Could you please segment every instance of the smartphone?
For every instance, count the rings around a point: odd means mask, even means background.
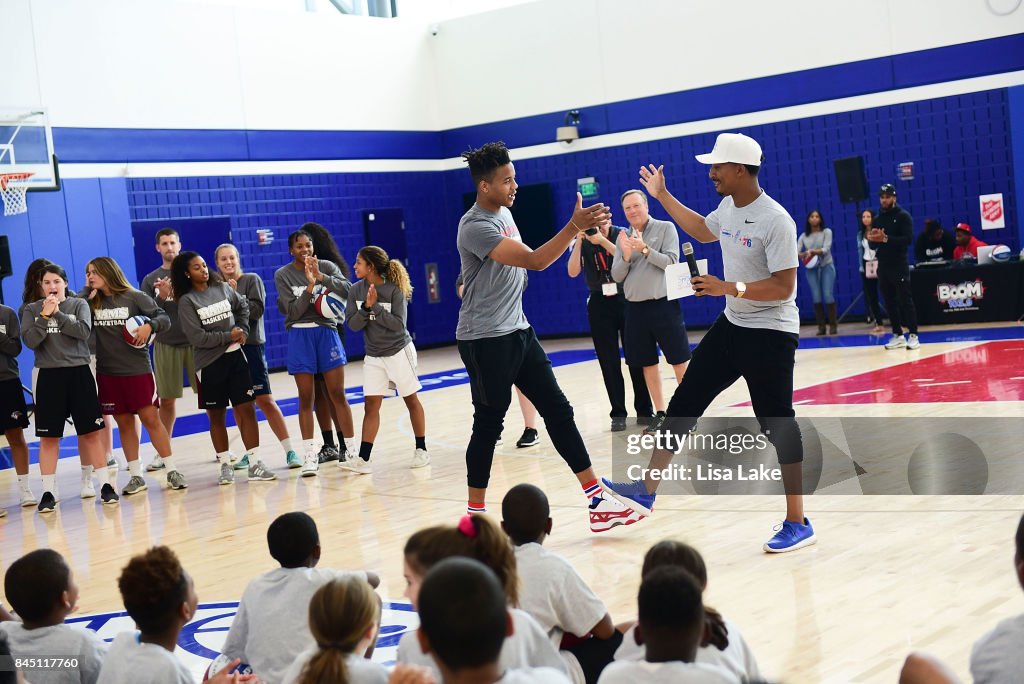
[[[590,236],[597,234],[599,228],[593,227],[590,228],[584,231],[585,235]]]

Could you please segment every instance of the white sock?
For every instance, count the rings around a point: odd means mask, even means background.
[[[28,474],[24,475],[18,475],[17,478],[20,489],[25,490],[29,489],[30,483]]]
[[[86,466],[81,466],[81,478],[83,484],[90,480],[91,480],[94,470],[94,466],[90,465]]]
[[[317,452],[316,443],[315,439],[304,440],[304,449],[306,453],[311,453],[309,452],[315,453]]]
[[[108,463],[112,460],[114,460],[114,456],[112,451],[108,451],[106,455],[106,463]]]
[[[286,438],[281,440],[280,441],[281,445],[285,452],[294,451],[294,450],[291,438]]]
[[[165,471],[168,473],[177,470],[176,466],[174,462],[174,458],[171,454],[167,456],[162,458],[165,465]]]
[[[225,464],[230,462],[231,455],[231,451],[225,451],[223,452],[219,452],[216,454],[219,464]]]
[[[50,475],[42,475],[43,489],[44,492],[49,492],[55,496],[56,496],[55,489],[55,474]]]
[[[259,446],[253,448],[246,451],[243,458],[248,458],[248,462],[250,466],[254,466],[258,462],[258,458]]]
[[[99,484],[101,490],[104,484],[110,484],[110,474],[108,468],[102,468],[94,472]],[[114,484],[116,484],[116,472],[114,475]]]
[[[129,472],[132,477],[142,477],[142,472],[141,462],[138,458],[136,460],[127,462]]]

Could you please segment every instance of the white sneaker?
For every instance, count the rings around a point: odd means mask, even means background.
[[[412,469],[420,468],[429,465],[431,460],[429,454],[426,450],[417,448],[415,451],[409,467]]]
[[[598,533],[609,530],[616,526],[633,524],[643,519],[644,515],[635,511],[611,496],[604,492],[592,498],[589,508],[590,525],[592,532]]]
[[[884,347],[887,350],[899,349],[907,347],[907,343],[903,335],[893,335]]]
[[[96,498],[96,491],[92,480],[91,478],[87,480],[83,480],[82,484],[81,495],[81,499]]]
[[[365,460],[358,456],[356,456],[348,460],[339,462],[339,468],[358,474],[372,474],[372,466],[369,460]]]
[[[148,472],[152,472],[160,470],[164,470],[166,467],[161,457],[158,455],[147,465],[146,470]]]
[[[28,486],[20,490],[20,506],[25,507],[33,506],[37,505],[38,501],[34,494]]]
[[[302,477],[312,477],[317,475],[319,467],[319,461],[317,453],[308,450],[305,455],[304,461],[300,472]]]
[[[355,458],[358,456],[360,444],[360,440],[356,436],[351,438],[343,438],[344,440],[348,455],[349,458]]]
[[[907,338],[906,348],[910,350],[917,349],[920,347],[920,342],[917,334],[909,334]]]

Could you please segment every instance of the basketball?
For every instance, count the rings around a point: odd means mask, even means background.
[[[344,321],[346,304],[345,300],[335,293],[329,291],[322,286],[318,285],[314,292],[315,297],[314,301],[314,305],[319,314],[325,318],[332,320],[339,320]]]
[[[129,346],[140,349],[153,344],[155,338],[155,334],[151,334],[147,343],[139,344],[135,344],[135,337],[139,328],[143,325],[149,323],[149,319],[143,316],[134,316],[127,319],[122,330],[122,334],[125,341]]]
[[[207,681],[228,665],[232,661],[226,655],[220,654],[212,661],[203,676],[203,681]],[[252,669],[249,664],[240,662],[230,673],[246,674],[252,674]]]
[[[991,257],[993,261],[1000,262],[1005,262],[1009,261],[1012,252],[1008,246],[1000,244],[1000,245],[995,246],[991,252]]]
[[[811,255],[804,259],[803,262],[806,268],[811,269],[815,268],[818,264],[818,260],[819,260],[817,255]]]

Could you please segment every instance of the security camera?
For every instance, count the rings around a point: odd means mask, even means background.
[[[578,126],[569,125],[567,126],[561,126],[556,128],[556,141],[558,142],[571,143],[579,138]]]
[[[433,36],[437,36],[439,32],[439,25],[437,24],[430,24],[429,29],[430,34]]]

